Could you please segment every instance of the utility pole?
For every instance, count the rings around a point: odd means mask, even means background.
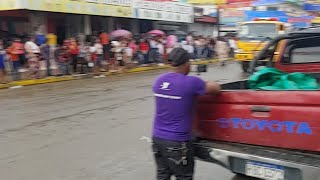
[[[221,6],[217,5],[217,36],[220,37],[220,7]]]

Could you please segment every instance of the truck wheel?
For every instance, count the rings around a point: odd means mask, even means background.
[[[249,177],[243,174],[239,173],[232,172],[235,174],[235,175],[233,179],[236,180],[236,179],[239,180],[237,179],[242,180],[243,178],[243,180]]]
[[[244,72],[248,72],[249,66],[249,62],[242,62],[242,68]]]

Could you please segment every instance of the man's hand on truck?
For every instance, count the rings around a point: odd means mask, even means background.
[[[207,81],[209,82],[206,82],[206,94],[216,94],[220,92],[221,91],[221,87],[218,83],[214,82],[210,81],[212,82]]]

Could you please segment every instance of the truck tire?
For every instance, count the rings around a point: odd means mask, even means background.
[[[248,178],[249,177],[245,175],[240,173],[232,172],[236,175],[232,178],[234,179],[237,180],[235,179],[239,180],[243,180]]]
[[[248,72],[249,67],[250,63],[245,61],[243,62],[242,63],[242,68],[244,72]]]

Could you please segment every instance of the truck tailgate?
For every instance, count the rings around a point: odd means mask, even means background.
[[[196,116],[195,129],[201,138],[223,141],[234,142],[257,145],[315,151],[320,151],[320,91],[262,91],[238,90],[236,91],[224,91],[216,97],[212,96],[203,96],[198,99],[198,104],[196,108]]]

